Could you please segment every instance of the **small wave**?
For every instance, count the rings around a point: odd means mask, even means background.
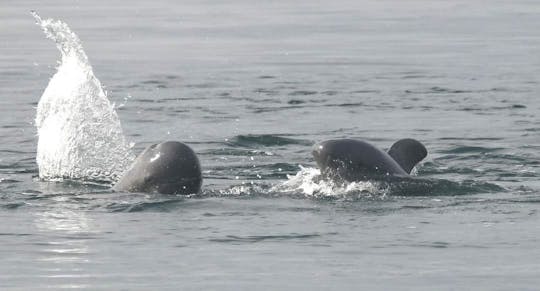
[[[36,234],[26,233],[0,233],[0,236],[31,236]]]
[[[505,192],[506,189],[498,185],[492,183],[468,180],[457,182],[441,179],[431,179],[409,178],[401,181],[391,182],[385,182],[392,196],[451,196],[499,192]]]
[[[21,207],[26,205],[26,203],[22,202],[14,202],[12,203],[0,204],[0,208],[2,208],[8,210],[12,210],[17,209]]]
[[[405,93],[409,93],[430,94],[442,94],[446,93],[457,94],[468,93],[479,92],[481,91],[467,90],[453,89],[436,86],[435,86],[425,90],[405,90]]]
[[[148,80],[140,82],[143,84],[158,85],[165,85],[165,82],[164,82],[160,80],[156,80],[152,79],[153,80]]]
[[[248,157],[255,156],[274,156],[275,154],[269,151],[253,150],[248,150],[236,148],[221,148],[219,149],[210,149],[205,151],[199,152],[199,155],[220,156],[244,156]]]
[[[352,103],[346,103],[330,104],[322,105],[325,107],[361,107],[366,105],[362,102],[354,102]]]
[[[443,153],[452,154],[473,153],[487,153],[501,150],[504,148],[493,148],[474,146],[458,146],[451,149],[440,151]]]
[[[303,240],[320,237],[321,235],[316,233],[312,234],[302,234],[292,233],[294,234],[280,235],[263,235],[245,236],[241,236],[229,235],[225,237],[221,238],[212,238],[208,240],[212,242],[229,243],[254,243],[271,240],[272,241],[295,240]]]
[[[459,140],[464,141],[462,140],[475,141],[497,141],[502,140],[505,138],[495,137],[474,137],[470,138],[464,137],[443,137],[438,139],[443,141],[450,140]]]
[[[271,134],[263,134],[261,135],[249,134],[247,135],[239,135],[234,137],[227,142],[229,145],[241,147],[254,148],[272,146],[297,145],[309,145],[313,144],[313,142],[306,140],[289,138]]]
[[[256,113],[262,113],[275,112],[287,110],[292,110],[296,109],[301,108],[300,106],[292,105],[288,106],[272,107],[256,107],[248,106],[248,108],[253,109],[253,112]]]
[[[445,161],[444,164],[448,164],[449,160],[469,162],[476,162],[475,166],[469,166],[469,169],[461,167],[443,167],[439,169],[432,169],[433,172],[445,173],[449,173],[453,170],[463,173],[467,173],[477,172],[476,168],[485,168],[485,166],[490,164],[496,166],[490,170],[505,172],[509,168],[501,168],[496,165],[506,164],[507,166],[512,165],[525,167],[535,165],[538,163],[534,158],[527,155],[522,155],[498,152],[504,150],[497,148],[489,148],[475,147],[473,148],[459,148],[452,150],[446,151],[446,155],[432,159],[436,163],[441,161]],[[426,165],[430,165],[430,163],[426,163]]]
[[[287,102],[287,103],[291,105],[298,105],[306,103],[306,101],[297,99],[292,99]]]
[[[254,93],[267,95],[271,96],[275,96],[278,95],[279,92],[276,90],[264,88],[258,88],[252,91],[254,92]],[[270,101],[276,101],[274,100],[267,100]]]
[[[415,168],[420,175],[423,176],[442,174],[447,174],[451,173],[453,174],[474,175],[483,175],[484,173],[480,170],[476,168],[466,167],[447,166],[443,166],[435,161],[431,161],[429,162],[424,162],[421,168]]]
[[[291,96],[305,96],[317,94],[319,92],[315,91],[301,90],[296,90],[298,91],[294,91],[288,94]]]
[[[23,181],[7,178],[0,178],[0,184],[4,183],[7,184],[17,183],[21,183]]]
[[[175,198],[156,201],[141,201],[133,203],[120,203],[116,202],[109,204],[106,208],[112,212],[143,212],[150,211],[163,212],[167,212],[177,208],[179,204],[185,201],[185,197],[177,197],[173,197]]]

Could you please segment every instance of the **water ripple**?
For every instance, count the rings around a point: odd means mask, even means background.
[[[310,234],[300,234],[292,233],[294,234],[282,235],[267,235],[241,236],[229,235],[223,238],[213,238],[208,240],[212,242],[229,243],[235,244],[244,243],[256,243],[266,241],[273,241],[296,240],[303,240],[321,237],[321,235],[316,233]]]

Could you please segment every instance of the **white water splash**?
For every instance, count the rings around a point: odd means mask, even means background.
[[[344,197],[353,193],[362,196],[370,197],[372,196],[383,197],[387,194],[387,189],[382,188],[379,183],[371,181],[361,181],[342,184],[327,180],[321,178],[320,170],[315,168],[307,168],[300,166],[300,170],[295,176],[288,176],[288,180],[281,184],[274,187],[272,190],[278,192],[283,192],[302,193],[306,196],[319,197]]]
[[[255,184],[253,182],[249,182],[247,183],[243,183],[243,185],[241,185],[233,186],[227,189],[222,190],[218,190],[219,195],[234,196],[255,195],[253,194],[267,193],[268,189]]]
[[[90,64],[77,35],[71,31],[67,24],[59,20],[47,19],[42,20],[37,13],[31,12],[37,23],[43,30],[47,38],[54,40],[61,53],[61,62],[40,99],[35,120],[39,137],[36,158],[39,169],[39,178],[47,180],[69,179],[86,180],[96,180],[114,182],[124,171],[133,160],[134,156],[126,142],[118,116],[101,86],[100,82],[94,75]]]

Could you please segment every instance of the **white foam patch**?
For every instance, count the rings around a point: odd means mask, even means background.
[[[51,79],[38,104],[35,122],[38,134],[37,154],[36,158],[39,169],[39,177],[46,180],[71,179],[115,181],[124,171],[133,160],[134,156],[126,142],[118,116],[102,88],[100,81],[95,77],[88,59],[76,34],[62,21],[50,19],[42,20],[37,13],[32,12],[38,24],[45,33],[46,37],[54,41],[61,53],[61,60],[56,73]]]
[[[237,196],[250,195],[256,193],[264,193],[268,190],[264,190],[261,186],[255,185],[251,183],[246,183],[246,184],[234,186],[228,189],[224,190],[219,190],[218,194],[222,195],[233,196]]]
[[[273,187],[272,191],[279,192],[283,192],[302,193],[306,196],[321,197],[344,197],[353,194],[357,194],[368,197],[375,196],[381,197],[386,195],[388,189],[382,188],[379,183],[371,181],[363,181],[340,184],[321,178],[320,170],[315,168],[307,168],[300,166],[300,170],[295,176],[288,176],[288,180],[279,185]]]

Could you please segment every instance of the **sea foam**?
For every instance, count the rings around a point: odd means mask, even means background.
[[[380,183],[373,181],[363,181],[343,183],[338,183],[330,180],[324,179],[322,177],[319,169],[308,167],[304,167],[300,166],[300,171],[295,175],[288,176],[288,180],[278,185],[273,187],[272,191],[280,192],[301,193],[308,197],[315,197],[320,198],[327,197],[340,198],[353,196],[355,195],[359,197],[376,197],[380,198],[386,196],[388,189]]]

